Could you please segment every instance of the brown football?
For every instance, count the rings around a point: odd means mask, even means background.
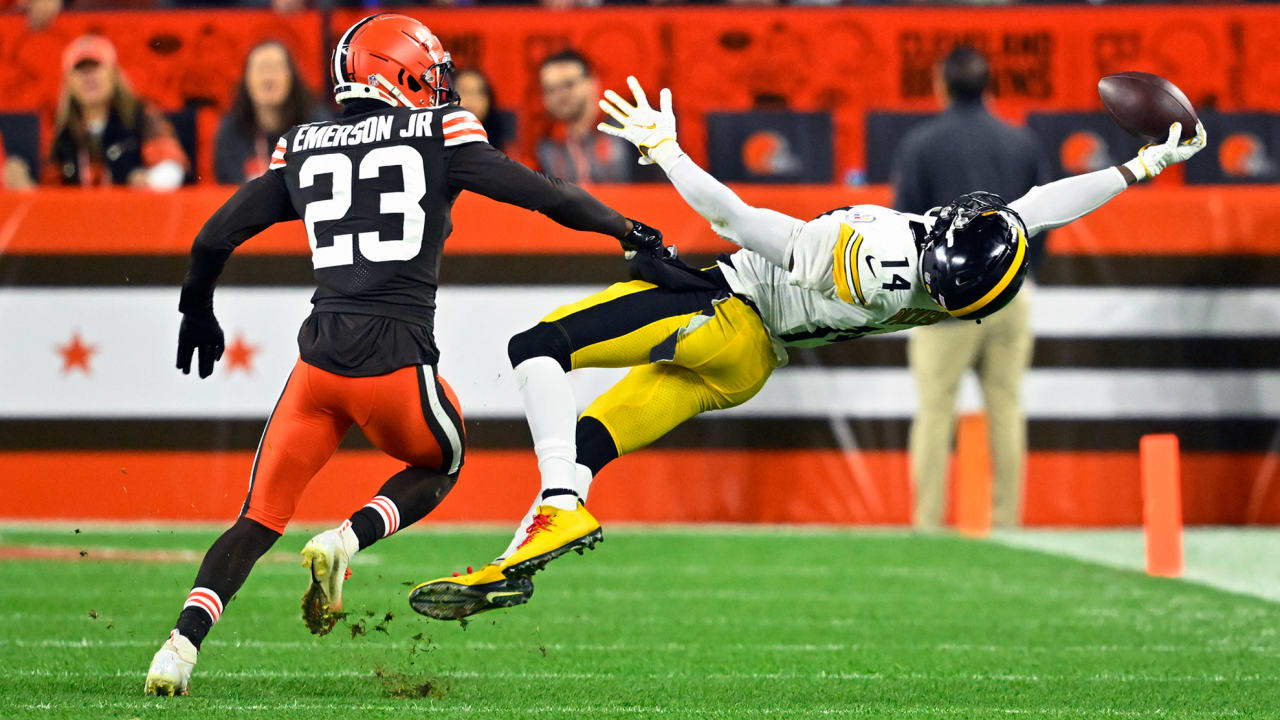
[[[1184,93],[1172,83],[1157,75],[1137,71],[1119,73],[1103,77],[1097,85],[1102,102],[1117,124],[1132,133],[1157,142],[1167,139],[1170,125],[1174,122],[1182,122],[1181,139],[1185,141],[1195,137],[1198,118],[1192,105]]]

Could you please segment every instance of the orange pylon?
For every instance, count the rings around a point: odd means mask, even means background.
[[[1172,434],[1144,435],[1140,441],[1140,455],[1147,571],[1151,576],[1180,577],[1183,570],[1181,490],[1178,437]]]
[[[955,455],[956,479],[955,526],[961,534],[974,537],[987,537],[991,529],[991,467],[986,418],[984,413],[961,415],[958,424]]]

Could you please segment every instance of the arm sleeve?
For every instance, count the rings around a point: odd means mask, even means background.
[[[241,243],[275,223],[297,219],[282,173],[278,171],[269,171],[263,175],[246,183],[209,218],[195,238],[181,295],[179,310],[183,312],[212,312],[214,286],[229,256]]]
[[[1034,187],[1024,195],[1011,203],[1009,207],[1019,214],[1027,228],[1028,236],[1033,236],[1045,231],[1063,226],[1097,209],[1128,187],[1125,179],[1115,167],[1063,179]]]
[[[477,141],[457,145],[449,161],[448,170],[449,183],[452,188],[471,191],[499,201],[542,213],[561,225],[577,230],[598,232],[618,239],[627,233],[626,219],[577,185],[536,172],[513,160],[486,142]]]
[[[743,201],[731,190],[706,172],[685,155],[664,168],[670,180],[687,204],[709,222],[716,233],[735,244],[759,254],[772,263],[786,269],[790,263],[789,247],[793,238],[804,225],[803,221],[772,210],[752,207]]]

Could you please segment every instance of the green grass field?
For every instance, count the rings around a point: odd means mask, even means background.
[[[586,556],[567,555],[537,577],[537,592],[528,606],[474,617],[467,627],[419,618],[406,604],[408,584],[487,559],[506,542],[502,534],[464,531],[404,533],[361,555],[346,589],[350,619],[327,637],[313,638],[297,612],[306,577],[294,560],[309,533],[291,531],[257,569],[205,643],[188,698],[147,698],[140,693],[148,660],[171,626],[195,572],[196,561],[164,554],[144,562],[107,559],[110,548],[203,551],[215,533],[183,530],[0,530],[0,546],[52,546],[72,549],[63,560],[0,560],[0,717],[92,718],[179,717],[351,718],[428,716],[433,718],[754,717],[1280,717],[1280,606],[1251,598],[990,543],[954,538],[847,532],[616,530],[606,529],[607,542]]]

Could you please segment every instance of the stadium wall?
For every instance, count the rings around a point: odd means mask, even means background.
[[[590,56],[605,87],[621,87],[627,74],[637,74],[647,87],[672,87],[682,120],[681,142],[701,161],[705,143],[705,112],[774,108],[832,112],[835,132],[835,179],[853,179],[863,167],[867,111],[933,111],[930,68],[959,39],[983,49],[992,58],[994,109],[1015,122],[1029,112],[1100,112],[1096,78],[1118,71],[1143,69],[1171,79],[1200,110],[1280,112],[1280,7],[1273,5],[941,8],[615,8],[551,13],[536,8],[462,9],[407,7],[404,11],[423,18],[438,33],[460,67],[478,68],[491,77],[499,106],[515,112],[520,132],[515,148],[527,155],[544,127],[535,67],[545,55],[570,45]],[[280,39],[291,48],[313,88],[327,84],[327,50],[322,43],[368,11],[359,8],[335,11],[328,26],[318,11],[279,15],[267,11],[225,10],[65,12],[45,31],[29,32],[21,15],[0,16],[0,109],[52,116],[61,79],[57,59],[71,39],[89,30],[109,36],[118,47],[122,67],[140,92],[170,111],[189,106],[199,114],[201,176],[212,177],[209,147],[221,113],[226,110],[248,49],[262,39]]]
[[[282,225],[247,243],[228,266],[216,303],[230,344],[217,376],[202,382],[173,369],[177,293],[191,236],[230,190],[210,188],[163,196],[117,191],[45,191],[29,195],[0,194],[0,319],[5,329],[0,371],[0,519],[225,520],[238,512],[263,421],[296,354],[296,328],[308,311],[310,269],[300,225]],[[1184,509],[1190,523],[1280,523],[1280,250],[1270,229],[1280,225],[1269,188],[1169,188],[1126,193],[1105,208],[1049,238],[1050,256],[1033,291],[1038,350],[1025,393],[1031,445],[1025,518],[1029,524],[1105,525],[1138,523],[1141,515],[1135,448],[1142,433],[1177,431],[1184,446]],[[693,421],[657,445],[606,468],[593,492],[593,508],[610,521],[904,523],[911,504],[904,442],[915,399],[901,334],[795,353],[760,395],[739,409]],[[466,195],[457,204],[444,267],[437,329],[444,373],[461,397],[471,449],[463,481],[432,521],[509,521],[524,511],[536,485],[536,470],[504,352],[506,338],[553,308],[626,276],[612,241],[562,230],[542,217]],[[345,515],[397,467],[353,433],[299,508],[299,521],[328,520]],[[729,249],[668,187],[596,187],[604,201],[662,227],[686,255],[702,261]],[[802,217],[846,204],[886,201],[885,188],[739,187],[746,198]],[[582,404],[618,376],[614,371],[575,373]],[[961,408],[978,407],[976,386],[962,388]]]

